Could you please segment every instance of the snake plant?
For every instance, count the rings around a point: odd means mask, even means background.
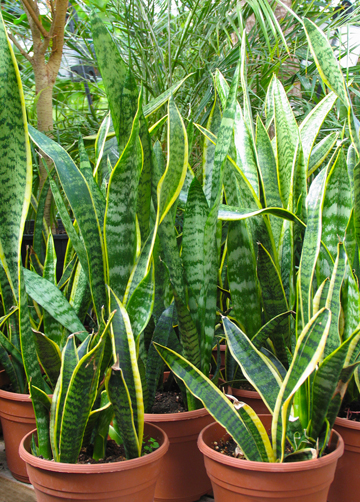
[[[229,159],[236,172],[228,171],[234,182],[225,193],[228,201],[233,186],[242,187],[237,192],[240,202],[234,207],[220,206],[219,217],[243,223],[237,230],[237,242],[248,251],[255,236],[260,243],[257,255],[257,275],[254,257],[248,262],[254,265],[243,270],[239,261],[241,254],[230,240],[232,228],[228,237],[228,266],[238,268],[233,272],[229,271],[229,283],[232,302],[247,302],[244,274],[255,273],[251,286],[257,296],[261,290],[262,303],[255,297],[259,310],[257,325],[246,318],[242,305],[235,309],[235,321],[223,316],[223,327],[230,352],[243,373],[259,393],[273,416],[270,440],[261,422],[252,409],[244,403],[230,401],[190,361],[168,348],[158,345],[157,349],[165,361],[193,394],[200,399],[217,421],[224,426],[239,446],[246,458],[257,461],[272,462],[302,460],[321,456],[324,452],[342,399],[351,376],[358,373],[360,340],[359,287],[352,269],[357,267],[359,250],[357,225],[359,144],[357,123],[344,79],[325,36],[314,24],[304,19],[304,27],[314,59],[324,82],[333,90],[298,128],[282,86],[273,78],[268,94],[267,112],[268,126],[273,122],[275,135],[271,143],[265,126],[257,119],[256,135],[249,128],[250,108],[246,91],[245,72],[243,82],[244,100],[242,109],[238,104],[239,129],[234,128],[234,156]],[[318,148],[313,148],[321,120],[330,110],[338,96],[348,110],[348,125],[351,141],[346,160],[342,147],[337,148],[326,165],[321,170],[321,165],[330,152],[334,137],[320,142]],[[261,326],[263,313],[266,321],[289,310],[289,305],[297,307],[293,333],[287,317],[273,330]],[[305,229],[300,257],[296,263],[294,250],[299,244],[299,227]],[[261,349],[267,338],[274,353]],[[217,144],[219,140],[207,129],[206,136]],[[307,178],[316,172],[315,176],[307,191]],[[290,454],[285,450],[287,439],[293,448]],[[238,259],[231,264],[231,251]],[[245,65],[245,46],[241,61]],[[237,133],[242,143],[236,143]],[[273,207],[266,206],[271,199]]]
[[[111,166],[108,181],[103,182],[97,174],[97,165],[93,173],[83,142],[79,141],[80,164],[79,168],[59,144],[33,128],[29,128],[31,138],[40,150],[53,160],[56,174],[65,198],[54,180],[50,178],[50,186],[60,215],[70,240],[67,261],[75,260],[72,290],[77,283],[75,278],[83,277],[87,286],[96,326],[95,333],[82,339],[80,346],[73,335],[62,341],[62,352],[48,336],[36,335],[39,358],[44,367],[52,369],[52,377],[56,384],[51,403],[42,389],[34,384],[31,388],[33,401],[42,406],[44,411],[37,423],[38,438],[49,439],[54,460],[62,462],[76,462],[81,447],[91,440],[96,444],[97,457],[101,456],[108,433],[110,421],[114,416],[114,423],[111,434],[122,442],[128,459],[141,456],[144,422],[143,368],[139,362],[138,351],[140,337],[151,316],[155,295],[153,251],[159,226],[171,209],[180,192],[187,170],[187,149],[185,128],[172,96],[168,101],[168,129],[167,164],[156,184],[156,209],[151,219],[152,161],[151,142],[142,102],[142,89],[138,90],[130,69],[126,68],[110,35],[100,19],[94,14],[92,18],[93,39],[100,69],[107,93],[117,141],[121,154],[115,165]],[[46,301],[35,288],[42,280],[29,277],[27,286],[28,294],[46,310]],[[106,130],[106,122],[99,132],[96,149],[100,151]],[[76,220],[73,224],[68,212],[69,206]],[[122,105],[120,115],[119,101]]]

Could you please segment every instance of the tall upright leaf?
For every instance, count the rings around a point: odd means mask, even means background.
[[[141,112],[141,95],[140,93],[137,113],[134,118],[130,138],[117,164],[112,171],[109,182],[104,230],[107,265],[109,275],[108,283],[118,298],[123,298],[129,277],[136,258],[136,219],[137,189],[143,162],[142,149],[139,137],[139,116]]]

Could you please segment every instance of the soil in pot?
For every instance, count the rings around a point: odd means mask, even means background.
[[[145,414],[145,421],[156,424],[164,430],[169,438],[170,445],[163,464],[161,473],[156,487],[154,501],[159,502],[194,502],[211,490],[211,484],[206,472],[202,455],[197,448],[197,439],[200,432],[204,427],[214,420],[205,409],[190,411],[182,411],[184,407],[180,391],[173,391],[172,404],[168,397],[160,396],[163,392],[157,393],[157,400],[152,411],[161,411],[160,414],[154,413]],[[166,413],[161,413],[163,405]]]
[[[345,447],[344,454],[339,460],[336,471],[334,480],[330,488],[328,499],[329,502],[358,502],[360,497],[360,412],[360,403],[355,403],[350,407],[341,411],[342,416],[337,418],[335,422],[334,428],[343,438]]]
[[[30,480],[34,487],[38,502],[68,502],[72,501],[83,502],[152,502],[154,497],[155,485],[163,464],[163,460],[169,445],[167,436],[161,429],[151,424],[145,424],[144,435],[155,439],[161,446],[149,454],[135,459],[111,463],[91,464],[66,464],[46,460],[33,456],[30,452],[31,432],[22,441],[20,447],[20,456],[26,463]]]
[[[20,458],[18,450],[22,438],[36,426],[35,417],[31,400],[29,395],[25,394],[18,394],[0,389],[0,414],[5,445],[6,456],[9,469],[13,476],[20,481],[30,483],[27,473],[24,461]]]
[[[208,426],[201,432],[198,442],[199,448],[204,455],[206,468],[211,481],[216,502],[327,502],[327,496],[331,481],[333,480],[337,461],[343,451],[343,441],[337,433],[333,432],[329,454],[319,459],[284,464],[274,463],[253,462],[225,455],[212,449],[211,444],[223,438],[225,442],[230,439],[225,430],[216,422]],[[271,416],[263,416],[262,419],[266,427],[270,428],[271,422]]]

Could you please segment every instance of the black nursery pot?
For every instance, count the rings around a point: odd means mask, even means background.
[[[67,246],[68,242],[68,238],[61,220],[57,220],[57,231],[63,232],[57,234],[53,234],[56,255],[57,257],[57,264],[56,271],[57,281],[60,280],[63,272],[64,260]],[[26,221],[25,229],[25,233],[23,235],[21,251],[22,264],[25,265],[26,253],[27,247],[33,246],[34,220]]]

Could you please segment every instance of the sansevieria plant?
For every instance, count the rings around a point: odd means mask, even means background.
[[[321,165],[329,152],[313,165],[313,172],[318,172],[311,184],[308,193],[306,187],[307,173],[300,152],[292,157],[293,172],[284,173],[279,163],[286,160],[280,150],[284,116],[275,110],[280,103],[274,99],[269,105],[276,108],[270,118],[275,121],[274,150],[269,140],[269,153],[275,152],[274,173],[278,173],[282,196],[291,197],[292,205],[286,207],[280,196],[278,207],[253,209],[251,218],[265,214],[280,216],[305,228],[301,251],[289,296],[285,294],[286,288],[279,288],[284,267],[278,268],[279,248],[283,262],[294,267],[291,240],[285,248],[286,231],[280,229],[279,245],[266,250],[263,244],[258,256],[258,272],[264,303],[264,312],[268,316],[270,281],[266,288],[266,280],[272,280],[273,290],[283,290],[283,296],[272,306],[280,309],[276,315],[287,312],[286,298],[292,298],[296,309],[296,317],[292,332],[288,335],[290,327],[287,323],[281,327],[281,335],[275,344],[273,336],[279,328],[270,330],[260,324],[252,331],[245,327],[244,317],[235,317],[236,323],[223,316],[222,324],[230,352],[243,374],[259,393],[272,415],[271,438],[252,409],[244,403],[232,402],[223,394],[190,362],[170,349],[159,345],[157,349],[165,361],[193,394],[202,401],[214,418],[229,432],[247,459],[265,462],[283,462],[321,457],[329,441],[330,433],[350,378],[359,365],[360,330],[359,319],[359,287],[353,271],[357,264],[359,250],[357,239],[357,181],[359,137],[347,87],[326,37],[313,23],[305,20],[304,25],[312,54],[324,81],[348,108],[348,126],[351,142],[346,159],[342,149],[337,149],[326,166],[321,169]],[[249,208],[220,206],[219,216],[232,214],[231,220],[248,221],[248,228],[253,229]],[[244,176],[244,171],[250,167],[242,149],[242,163],[238,171],[250,190],[250,176]],[[262,224],[271,243],[277,224],[272,219]],[[339,187],[340,183],[349,188],[349,197],[343,196]],[[229,281],[231,296],[234,288],[240,288],[234,279]],[[312,139],[307,155],[316,156],[316,152],[310,153],[315,136],[311,130]],[[299,191],[294,180],[302,180],[303,186]],[[262,350],[268,340],[271,352]],[[255,163],[255,175],[263,174]],[[289,227],[291,239],[295,232],[295,227]],[[244,115],[249,111],[244,97]],[[305,145],[299,139],[297,143],[298,150]],[[299,198],[302,193],[304,199],[301,206]],[[267,273],[265,280],[259,275]],[[291,447],[286,450],[286,440]],[[295,174],[299,168],[300,178]]]
[[[151,316],[155,295],[153,250],[159,225],[166,216],[180,192],[187,170],[187,153],[184,124],[172,97],[168,100],[168,128],[167,165],[156,185],[156,209],[151,218],[152,159],[150,137],[142,103],[142,89],[138,90],[130,69],[124,66],[117,49],[105,27],[95,14],[92,19],[93,36],[100,69],[108,96],[116,136],[120,151],[120,157],[115,166],[109,166],[109,178],[104,183],[92,168],[82,141],[79,141],[80,167],[76,165],[61,145],[30,127],[31,140],[54,162],[56,174],[66,199],[52,178],[50,184],[56,205],[71,242],[69,259],[75,259],[76,277],[83,276],[89,288],[90,300],[97,330],[78,343],[77,334],[69,336],[62,345],[62,350],[47,337],[38,335],[38,355],[43,366],[52,371],[52,380],[56,386],[51,400],[39,386],[32,385],[32,400],[42,405],[43,412],[37,423],[38,441],[48,438],[51,449],[50,457],[59,462],[76,463],[81,446],[93,440],[95,459],[103,456],[111,419],[114,423],[110,430],[111,436],[123,444],[128,459],[141,456],[144,425],[144,368],[138,355],[140,337]],[[35,294],[36,280],[45,281],[34,274],[34,283],[29,278],[28,293],[44,309],[46,300]],[[120,116],[117,104],[120,99],[125,107]],[[112,80],[114,67],[120,69],[116,76],[116,81]],[[68,210],[69,205],[75,218],[73,225]],[[98,136],[97,147],[101,144],[102,128]]]

